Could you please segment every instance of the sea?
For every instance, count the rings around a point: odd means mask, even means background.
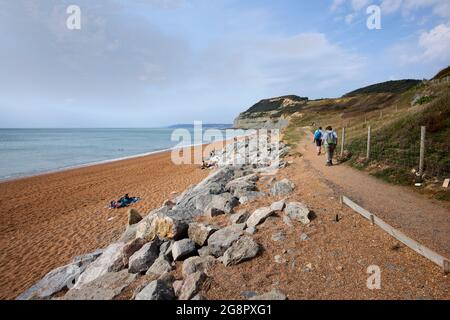
[[[194,134],[194,127],[190,125],[180,125],[165,128],[127,129],[0,129],[0,180],[7,180],[39,174],[58,171],[66,169],[136,157],[173,149],[180,146],[195,145]],[[226,130],[233,125],[223,124],[205,126],[202,132],[208,129],[220,130],[225,138],[225,132],[229,135],[234,131]],[[173,130],[182,130],[191,135],[193,139],[172,139]]]

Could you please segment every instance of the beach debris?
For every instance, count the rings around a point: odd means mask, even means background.
[[[274,212],[271,208],[267,207],[261,207],[263,208],[259,208],[253,212],[249,218],[248,218],[246,223],[247,227],[255,227],[265,221],[265,219],[274,213]]]
[[[298,202],[291,202],[287,204],[285,211],[287,215],[291,219],[300,222],[305,225],[310,223],[309,217],[310,213],[310,210],[302,203]]]
[[[171,300],[175,299],[175,294],[171,283],[159,279],[151,282],[145,287],[136,295],[135,300]]]
[[[128,212],[128,226],[136,224],[142,220],[142,217],[136,209],[129,209]]]
[[[191,257],[187,259],[183,262],[182,269],[182,273],[184,277],[186,277],[191,274],[201,271],[207,273],[208,273],[208,269],[214,265],[216,261],[216,259],[212,256],[206,256],[202,257],[196,256],[195,257]]]
[[[272,289],[272,291],[259,295],[254,296],[249,299],[250,300],[287,300],[287,297],[278,289]]]
[[[180,300],[188,300],[195,296],[200,291],[203,284],[206,280],[207,276],[204,272],[200,271],[189,275],[184,279],[183,284],[180,290],[179,299]]]
[[[283,179],[283,180],[276,182],[271,189],[271,194],[274,196],[286,196],[290,194],[293,191],[295,187],[294,183],[287,179]]]
[[[218,230],[218,228],[214,226],[202,224],[200,223],[191,223],[190,225],[189,223],[188,233],[188,237],[198,245],[200,246],[204,246],[208,239],[212,234]]]
[[[157,239],[147,243],[139,250],[132,255],[129,259],[129,269],[128,269],[130,273],[141,273],[146,272],[159,256],[159,251],[160,241],[161,240]]]
[[[92,281],[109,272],[116,272],[120,271],[125,267],[123,263],[122,249],[126,245],[123,243],[113,243],[105,249],[103,253],[94,261],[90,264],[88,266],[84,272],[80,276],[74,286],[75,289],[79,289],[84,285]]]
[[[222,261],[225,266],[235,265],[240,263],[251,259],[257,256],[261,248],[259,244],[254,241],[251,237],[247,236],[243,236],[231,245],[232,246],[225,251]]]
[[[190,239],[184,239],[174,242],[172,249],[172,254],[174,261],[183,260],[190,256],[194,255],[196,250],[195,243],[195,242]]]
[[[136,279],[136,275],[130,274],[126,269],[119,272],[109,272],[88,283],[79,289],[73,289],[68,291],[63,298],[65,300],[112,300],[122,292],[124,288],[131,284]]]
[[[210,236],[208,240],[208,249],[208,253],[216,257],[222,256],[225,251],[236,241],[243,235],[243,231],[245,227],[245,224],[233,224],[233,225],[223,228],[217,231]]]

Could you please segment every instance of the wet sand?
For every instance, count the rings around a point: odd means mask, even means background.
[[[124,230],[126,225],[128,208],[112,210],[107,208],[110,201],[119,198],[127,193],[131,196],[139,196],[143,200],[131,206],[144,215],[161,205],[163,201],[172,197],[172,192],[181,192],[193,183],[197,183],[207,176],[209,172],[201,170],[198,165],[176,165],[172,163],[169,151],[152,155],[36,176],[0,183],[0,299],[13,299],[53,269],[69,262],[74,256],[90,252],[107,245],[119,237]]]

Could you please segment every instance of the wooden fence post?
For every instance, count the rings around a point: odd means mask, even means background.
[[[420,147],[420,151],[419,170],[419,175],[422,176],[423,174],[424,164],[425,146],[426,127],[422,125],[421,130]]]
[[[370,153],[371,137],[371,126],[368,126],[368,131],[367,146],[367,150],[366,159],[369,160],[370,158]]]
[[[345,136],[345,127],[343,127],[342,130],[342,135],[341,150],[341,156],[342,158],[344,154],[344,150]]]

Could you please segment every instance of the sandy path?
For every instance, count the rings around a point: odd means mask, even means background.
[[[300,150],[304,157],[306,163],[318,176],[326,181],[338,192],[347,196],[363,207],[375,214],[393,226],[401,230],[406,234],[416,240],[444,255],[450,256],[450,210],[443,203],[430,199],[407,188],[386,183],[357,170],[345,165],[339,165],[331,167],[325,167],[325,155],[318,157],[314,145],[308,142],[313,140],[311,134],[311,140],[303,141],[300,146]]]
[[[155,155],[32,177],[8,182],[0,183],[0,299],[9,299],[15,297],[52,269],[68,262],[76,255],[83,254],[105,246],[118,237],[124,230],[127,218],[127,209],[110,210],[105,207],[113,199],[117,199],[125,193],[141,197],[142,201],[132,206],[145,214],[161,205],[164,200],[170,198],[173,191],[182,191],[193,183],[199,183],[209,172],[200,170],[197,166],[184,165],[178,166],[173,164],[170,159],[170,153],[161,153]]]

